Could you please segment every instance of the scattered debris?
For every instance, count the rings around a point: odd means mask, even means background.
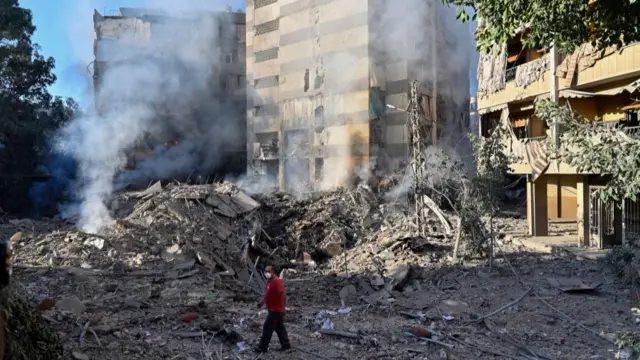
[[[28,295],[29,316],[36,316],[38,327],[55,327],[68,358],[100,360],[110,358],[217,358],[239,358],[259,337],[265,314],[256,308],[266,283],[261,271],[267,263],[281,268],[288,294],[287,327],[297,354],[270,354],[274,359],[347,358],[374,359],[436,357],[467,359],[515,358],[526,359],[607,357],[610,344],[596,340],[593,332],[607,334],[637,326],[623,315],[631,306],[623,285],[605,282],[598,286],[599,296],[577,304],[570,295],[557,290],[567,284],[546,281],[570,274],[590,287],[602,278],[597,265],[556,254],[528,254],[517,244],[501,244],[504,257],[517,256],[513,263],[521,276],[516,279],[498,258],[492,272],[483,267],[485,262],[466,258],[452,266],[447,257],[452,254],[456,234],[449,234],[436,214],[427,218],[428,233],[419,237],[409,205],[387,201],[367,187],[315,194],[310,199],[297,199],[283,193],[250,197],[228,183],[208,185],[156,184],[144,191],[119,193],[110,206],[115,222],[101,234],[85,234],[59,219],[47,221],[25,220],[0,223],[0,233],[7,237],[19,230],[23,234],[16,242],[16,287]],[[516,218],[495,218],[495,232],[526,232],[526,222]],[[456,216],[442,210],[449,224],[458,224]],[[536,290],[522,289],[521,281]]]
[[[602,283],[592,283],[594,284],[586,283],[583,279],[573,278],[546,278],[550,285],[559,289],[564,292],[571,293],[588,293],[596,291],[601,284]]]

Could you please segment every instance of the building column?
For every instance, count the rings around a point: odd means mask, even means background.
[[[547,177],[544,175],[540,175],[533,183],[530,174],[527,178],[527,219],[529,230],[529,235],[534,236],[548,236],[548,220],[547,197]]]
[[[588,175],[578,175],[577,184],[577,215],[578,237],[579,243],[584,246],[589,246],[590,242],[590,235],[589,200],[590,202],[589,193],[590,193],[588,179]]]

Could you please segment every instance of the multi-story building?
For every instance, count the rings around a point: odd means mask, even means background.
[[[492,128],[500,124],[509,130],[506,142],[508,152],[517,159],[511,166],[513,173],[527,176],[527,214],[530,236],[545,236],[549,235],[549,223],[557,220],[576,222],[579,241],[582,245],[603,246],[620,241],[625,232],[638,231],[638,216],[634,204],[628,202],[621,206],[600,203],[596,193],[606,179],[606,174],[579,173],[576,168],[549,156],[546,144],[561,141],[561,129],[548,128],[534,113],[537,101],[546,98],[570,105],[573,110],[590,121],[601,121],[603,126],[616,125],[626,127],[631,135],[638,124],[635,101],[640,77],[640,44],[634,43],[619,49],[597,50],[587,43],[571,54],[561,54],[553,48],[545,47],[524,51],[518,34],[506,43],[496,47],[488,54],[482,54],[478,66],[479,86],[477,100],[481,135],[488,135]]]
[[[422,105],[429,121],[433,123],[434,140],[444,145],[455,137],[464,137],[468,129],[469,110],[468,47],[461,50],[462,44],[452,27],[459,26],[452,15],[449,22],[441,19],[446,10],[439,0],[404,2],[416,8],[401,9],[404,5],[381,0],[248,0],[247,5],[247,78],[254,94],[248,98],[247,150],[252,169],[271,181],[273,185],[288,191],[301,191],[348,185],[355,175],[362,175],[369,171],[390,171],[407,162],[408,140],[405,112],[411,80],[420,80],[424,100]]]
[[[123,107],[123,95],[119,95],[117,88],[123,86],[124,90],[137,94],[150,94],[142,97],[148,108],[153,110],[157,119],[157,125],[149,127],[146,141],[142,141],[135,157],[148,156],[150,146],[163,143],[171,145],[183,140],[197,139],[204,162],[213,157],[213,152],[220,152],[214,156],[222,160],[211,166],[222,171],[241,172],[246,171],[246,115],[245,14],[241,12],[220,12],[206,11],[194,13],[169,13],[163,10],[149,9],[120,8],[118,14],[104,16],[95,10],[93,18],[95,33],[93,75],[95,106],[98,113],[104,113]]]

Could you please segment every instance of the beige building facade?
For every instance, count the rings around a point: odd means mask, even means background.
[[[536,106],[541,99],[553,99],[562,104],[568,104],[576,112],[589,121],[598,122],[602,126],[619,126],[631,137],[638,136],[638,100],[640,84],[640,43],[629,44],[621,48],[600,50],[587,43],[572,53],[565,54],[548,47],[525,50],[517,35],[501,46],[496,46],[489,54],[481,54],[478,71],[479,88],[477,100],[480,133],[486,137],[495,126],[503,126],[509,130],[505,142],[507,150],[516,160],[511,165],[512,173],[527,176],[527,214],[530,235],[548,237],[550,224],[560,222],[576,222],[577,236],[580,245],[604,247],[619,243],[626,234],[640,234],[640,208],[637,203],[628,201],[623,204],[603,204],[596,194],[607,181],[607,174],[595,174],[583,173],[571,165],[550,157],[546,145],[551,139],[560,142],[562,138],[561,128],[555,131],[535,115]]]
[[[445,26],[436,21],[439,15],[438,1],[427,2],[429,7],[419,22],[423,31],[419,38],[407,33],[408,42],[388,36],[387,30],[402,23],[388,18],[388,3],[378,0],[248,0],[247,5],[247,77],[250,90],[247,107],[247,151],[251,169],[282,190],[295,191],[317,190],[347,185],[357,176],[364,177],[369,173],[395,170],[406,163],[408,148],[405,112],[408,102],[409,82],[414,79],[422,81],[422,90],[428,99],[423,105],[441,134],[456,132],[442,129],[460,129],[457,133],[464,133],[468,125],[469,110],[468,87],[468,67],[449,70],[440,67],[455,50],[446,51],[447,35]],[[454,95],[454,89],[463,88],[462,95]]]

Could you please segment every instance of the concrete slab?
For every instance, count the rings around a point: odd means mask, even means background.
[[[568,246],[575,246],[579,243],[577,235],[576,236],[570,235],[566,236],[552,236],[530,237],[522,237],[514,238],[514,240],[519,241],[527,248],[533,251],[547,253],[552,253],[554,250],[554,248]]]
[[[566,246],[562,247],[562,246],[557,248],[571,253],[579,259],[592,260],[598,260],[604,258],[608,254],[608,250],[600,249],[594,249],[582,248]]]
[[[578,236],[570,235],[567,236],[557,236],[535,237],[522,237],[514,238],[514,240],[519,241],[529,250],[538,252],[547,253],[569,252],[577,258],[585,260],[598,260],[606,256],[609,250],[604,250],[579,247]]]

